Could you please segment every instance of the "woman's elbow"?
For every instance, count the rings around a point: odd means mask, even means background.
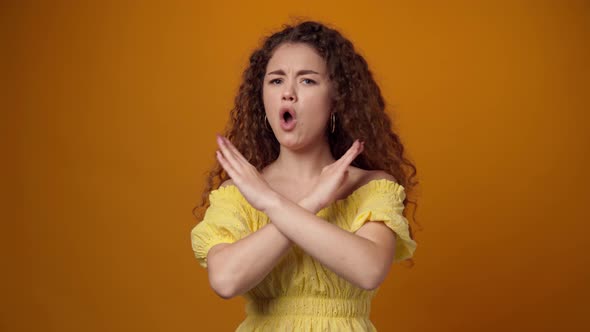
[[[213,289],[216,294],[220,297],[227,300],[234,298],[237,295],[231,289],[227,288],[213,288],[213,285],[212,287]]]
[[[382,281],[375,278],[365,278],[359,286],[364,290],[369,291],[375,290],[376,289],[381,285]]]
[[[214,292],[219,296],[224,299],[230,299],[236,296],[237,284],[236,275],[223,266],[219,260],[210,259],[208,266],[208,275],[209,283]]]
[[[389,269],[382,268],[380,269],[375,269],[370,273],[364,273],[359,285],[363,290],[371,291],[376,289],[382,284],[386,277],[388,273]]]
[[[224,299],[230,299],[238,295],[236,289],[236,284],[234,279],[230,275],[222,273],[216,273],[209,270],[209,282],[211,287],[215,293],[219,296]]]
[[[233,271],[227,266],[227,262],[221,257],[219,255],[225,247],[229,246],[229,244],[219,244],[219,245],[212,247],[208,254],[208,263],[207,268],[209,283],[213,291],[219,296],[224,299],[230,299],[236,296],[237,288],[237,280],[235,271]]]

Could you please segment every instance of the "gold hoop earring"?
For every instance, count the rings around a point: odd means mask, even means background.
[[[335,112],[332,112],[331,115],[331,133],[334,133],[335,131],[335,124],[336,120],[335,116]]]

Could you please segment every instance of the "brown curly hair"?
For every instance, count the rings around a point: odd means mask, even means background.
[[[251,54],[248,65],[243,74],[243,80],[234,101],[234,106],[230,113],[230,118],[223,135],[228,138],[250,163],[260,171],[278,158],[280,145],[272,131],[267,128],[262,95],[263,82],[267,65],[276,48],[283,43],[304,43],[314,48],[326,62],[330,80],[336,93],[332,104],[336,117],[336,125],[334,133],[326,126],[331,151],[334,158],[339,159],[357,138],[367,142],[362,153],[350,165],[367,170],[382,170],[392,175],[405,189],[407,196],[403,203],[407,207],[408,203],[417,204],[407,198],[419,181],[415,180],[416,168],[404,155],[404,148],[397,134],[393,132],[391,119],[385,111],[385,102],[365,59],[355,51],[353,44],[336,30],[318,22],[306,21],[295,25],[285,25],[282,30],[265,38],[263,45]],[[201,220],[209,204],[209,193],[230,177],[217,161],[208,176],[202,196],[202,203],[192,210],[197,220]],[[413,229],[410,225],[410,234],[414,237]],[[404,208],[404,216],[409,213]]]

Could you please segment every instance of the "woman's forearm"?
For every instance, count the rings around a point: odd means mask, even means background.
[[[212,248],[208,256],[208,273],[211,286],[218,295],[224,298],[230,298],[245,293],[261,282],[276,265],[292,246],[293,242],[283,235],[273,223],[269,223],[257,231],[231,244],[221,244]],[[316,213],[317,208],[308,202],[302,201],[297,205],[311,212]]]
[[[304,209],[278,194],[276,199],[265,212],[276,226],[281,233],[297,245],[304,251],[341,277],[363,289],[373,289],[377,287],[384,277],[385,272],[389,269],[387,258],[374,242],[366,238],[350,233]]]

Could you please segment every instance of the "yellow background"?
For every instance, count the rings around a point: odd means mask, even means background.
[[[582,331],[590,327],[589,211],[589,76],[590,6],[587,1],[550,1],[290,2],[110,1],[11,1],[2,3],[2,105],[1,120],[3,161],[2,236],[3,269],[0,331],[231,331],[244,319],[243,299],[221,300],[208,286],[206,271],[198,266],[190,246],[189,232],[196,223],[190,212],[200,197],[205,173],[214,162],[215,134],[224,128],[247,58],[262,38],[299,16],[332,24],[353,41],[369,63],[384,94],[409,155],[418,167],[421,184],[417,218],[424,229],[417,236],[416,267],[394,266],[373,303],[372,319],[379,331]]]

